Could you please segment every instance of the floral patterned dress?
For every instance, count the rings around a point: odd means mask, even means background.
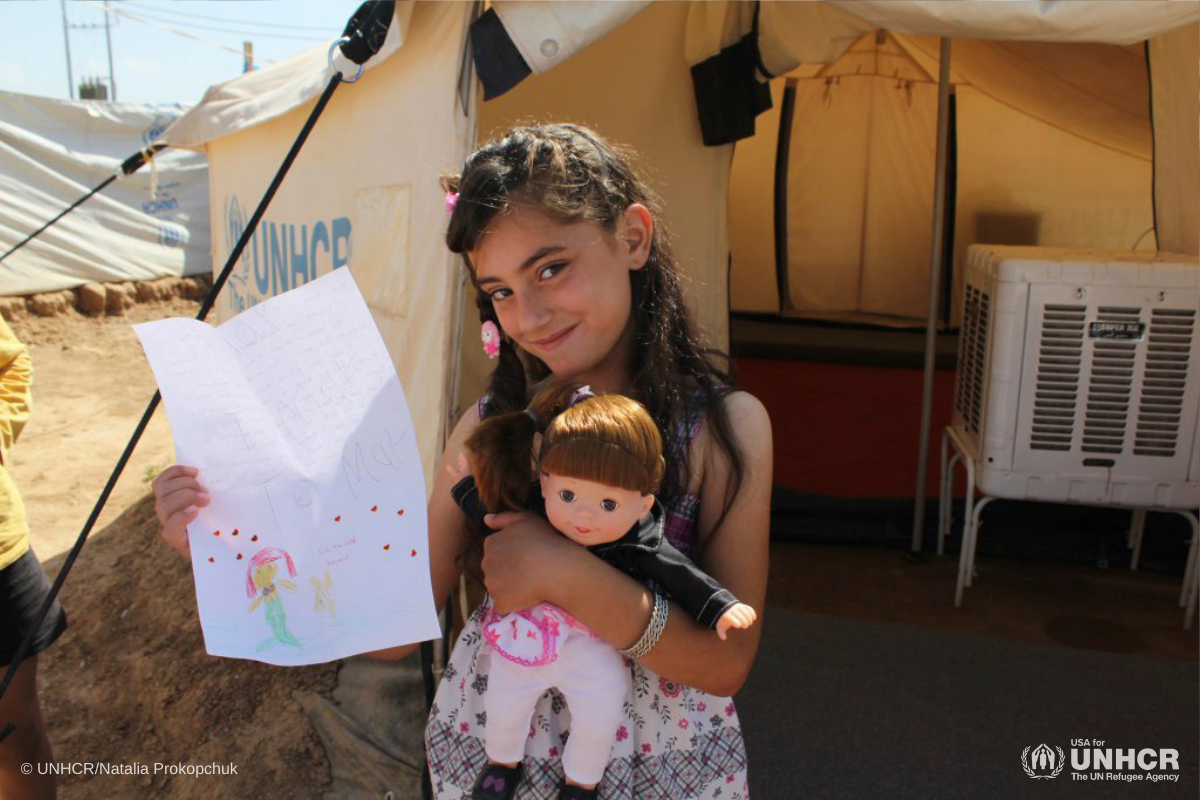
[[[610,760],[599,788],[599,800],[671,800],[700,799],[747,800],[747,755],[733,702],[669,680],[626,659],[632,680],[624,705],[624,720],[617,732]],[[491,609],[487,598],[469,618],[453,650],[440,682],[426,728],[426,748],[435,796],[443,800],[466,798],[485,761],[484,738],[487,722],[483,701],[494,651],[486,644],[481,628]],[[561,752],[570,730],[570,710],[560,692],[552,688],[539,699],[533,710],[517,800],[553,800],[563,776]],[[699,496],[688,494],[667,511],[665,533],[670,542],[689,557],[694,553]],[[700,426],[702,416],[696,412],[667,444],[686,451]]]

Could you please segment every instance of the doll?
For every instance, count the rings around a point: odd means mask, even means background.
[[[665,469],[660,432],[647,411],[635,401],[618,395],[594,396],[586,387],[554,385],[540,392],[524,411],[494,416],[482,422],[466,443],[468,453],[451,472],[459,480],[451,492],[468,517],[480,525],[486,511],[527,509],[542,512],[559,532],[642,582],[652,581],[702,624],[714,628],[723,640],[730,627],[747,628],[755,621],[755,613],[673,547],[663,536],[663,509],[654,496]],[[487,765],[477,780],[472,798],[508,798],[516,787],[533,706],[548,688],[557,687],[571,710],[571,733],[561,757],[568,785],[560,797],[592,797],[607,764],[615,734],[622,721],[630,677],[623,655],[564,611],[548,603],[499,617],[490,607],[482,629],[493,654],[485,705]],[[535,464],[537,481],[529,480],[536,435],[541,439]]]

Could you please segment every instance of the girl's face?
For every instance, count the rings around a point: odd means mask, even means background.
[[[637,491],[617,488],[591,481],[541,473],[541,485],[548,519],[555,528],[572,540],[586,546],[603,544],[619,539],[650,510],[654,502],[654,495],[643,495]]]
[[[632,206],[634,231],[624,218],[615,237],[594,222],[559,223],[536,209],[518,206],[498,218],[469,255],[480,287],[490,295],[503,330],[518,346],[545,362],[556,378],[582,380],[604,388],[618,389],[628,378],[633,343],[630,272],[644,267],[650,232],[637,226],[650,224],[648,212],[640,206]]]

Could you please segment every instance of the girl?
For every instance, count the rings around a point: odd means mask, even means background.
[[[495,324],[502,337],[488,393],[460,419],[444,450],[429,502],[431,576],[438,605],[445,602],[468,561],[481,568],[490,600],[469,619],[446,668],[426,731],[427,753],[436,795],[449,800],[465,796],[486,760],[482,738],[490,658],[479,629],[482,618],[553,602],[613,646],[626,649],[644,639],[656,598],[641,584],[560,536],[545,519],[524,511],[490,515],[487,525],[499,531],[479,543],[450,494],[451,478],[446,472],[483,416],[522,409],[545,378],[585,382],[598,392],[625,394],[644,404],[665,436],[666,467],[659,493],[667,539],[760,614],[766,590],[771,459],[771,425],[759,401],[730,387],[730,378],[709,359],[689,321],[666,235],[654,219],[655,201],[620,151],[591,132],[569,124],[516,129],[474,153],[444,188],[456,196],[447,234],[449,248],[462,256],[477,290],[481,321]],[[745,798],[746,754],[732,701],[754,662],[761,625],[722,640],[683,614],[670,612],[655,646],[635,660],[625,711],[598,795],[604,800],[639,798]],[[570,726],[561,699],[552,693],[538,700],[517,798],[548,796],[562,774],[561,749]],[[186,526],[209,500],[195,469],[175,465],[155,479],[156,508],[167,541],[186,554]],[[416,648],[408,645],[378,655],[399,658]]]
[[[661,436],[653,420],[639,403],[618,395],[595,396],[588,388],[572,384],[544,388],[523,412],[496,415],[481,423],[467,442],[474,477],[463,466],[449,471],[458,481],[451,493],[470,519],[482,526],[485,508],[541,508],[557,531],[625,572],[662,588],[701,624],[715,628],[723,640],[731,627],[748,628],[756,615],[662,538],[663,511],[654,499],[664,469]],[[483,632],[492,650],[488,692],[485,699],[487,767],[479,774],[472,797],[481,800],[510,797],[517,784],[531,710],[538,697],[553,686],[565,696],[571,713],[572,733],[561,754],[567,783],[576,797],[593,797],[623,718],[622,706],[629,689],[629,672],[617,650],[554,605],[543,604],[499,618],[493,611],[483,623]],[[541,438],[536,464],[538,477],[532,490],[528,472],[535,435]]]

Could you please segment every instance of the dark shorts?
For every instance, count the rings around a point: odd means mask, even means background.
[[[30,549],[14,563],[0,571],[0,665],[10,664],[28,631],[36,625],[38,612],[52,587],[34,552]],[[57,639],[67,626],[66,616],[57,597],[42,623],[38,626],[30,649],[25,656],[27,658],[44,650]]]

